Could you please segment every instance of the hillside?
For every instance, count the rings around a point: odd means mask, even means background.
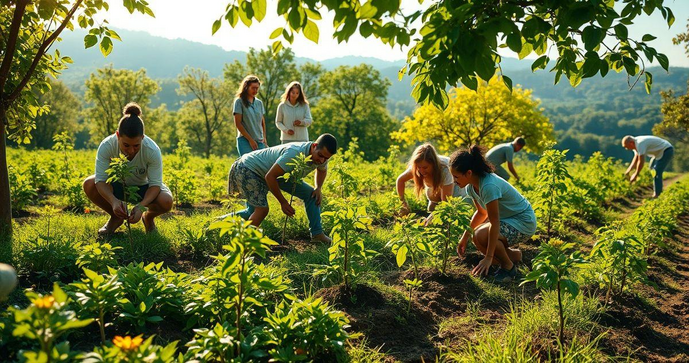
[[[670,89],[684,94],[689,76],[689,68],[674,68],[668,73],[659,68],[649,69],[654,75],[654,87],[651,96],[645,93],[642,82],[630,91],[625,75],[611,73],[606,78],[596,77],[587,79],[576,89],[571,87],[565,78],[559,85],[553,85],[554,75],[546,71],[530,72],[531,61],[503,58],[502,69],[512,78],[514,83],[533,90],[534,97],[539,98],[544,111],[554,124],[561,147],[571,149],[570,155],[578,154],[589,155],[592,150],[603,150],[606,155],[627,158],[627,153],[618,146],[618,139],[627,134],[650,134],[653,125],[661,120],[660,106],[661,102],[660,91]],[[145,68],[150,76],[159,81],[162,90],[152,99],[153,107],[165,103],[170,110],[177,110],[183,100],[175,91],[177,87],[176,78],[186,65],[206,69],[214,76],[220,76],[224,64],[236,60],[245,61],[245,52],[225,50],[217,46],[198,43],[180,39],[168,39],[152,36],[148,33],[119,30],[124,42],[118,43],[109,58],[104,58],[97,49],[83,50],[83,34],[78,31],[66,34],[59,48],[61,52],[73,58],[74,64],[60,77],[74,92],[83,93],[83,81],[96,69],[111,62],[116,68],[140,69]],[[328,70],[341,65],[354,65],[364,62],[372,65],[391,81],[388,97],[388,108],[394,117],[402,119],[412,113],[415,105],[409,95],[411,91],[410,76],[398,81],[397,74],[404,61],[390,62],[371,57],[350,56],[325,60],[320,63]],[[315,60],[297,57],[297,64]]]

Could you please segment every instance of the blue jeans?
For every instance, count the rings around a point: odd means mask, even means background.
[[[236,144],[238,153],[240,157],[245,154],[254,151],[251,147],[251,146],[248,140],[243,136],[241,136],[236,139]],[[257,142],[258,146],[258,150],[266,148],[265,144],[261,142]]]
[[[665,149],[662,158],[658,160],[654,159],[651,164],[651,169],[656,171],[654,179],[654,191],[656,196],[658,196],[662,193],[663,185],[663,173],[669,164],[673,157],[674,153],[674,147],[670,147]]]
[[[306,182],[302,181],[295,186],[294,196],[302,200],[305,205],[305,209],[309,223],[309,228],[312,237],[323,233],[321,218],[321,209],[319,205],[316,205],[316,199],[311,196],[314,190],[315,189],[306,183]],[[246,204],[247,208],[234,214],[239,216],[246,220],[253,214],[254,208],[248,204]],[[292,193],[293,183],[288,183],[283,180],[278,180],[280,189],[288,193]]]

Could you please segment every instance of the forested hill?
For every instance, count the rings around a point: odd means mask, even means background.
[[[649,69],[655,77],[652,95],[645,94],[643,79],[630,91],[625,76],[611,72],[604,79],[599,76],[585,80],[576,88],[572,88],[565,78],[557,85],[553,85],[554,74],[545,71],[531,72],[529,60],[520,61],[515,59],[504,58],[502,67],[515,83],[532,90],[535,97],[540,99],[544,111],[553,123],[559,134],[560,147],[571,149],[570,154],[590,155],[591,151],[602,150],[607,156],[628,157],[627,153],[619,145],[619,138],[627,134],[650,134],[653,125],[661,120],[660,106],[661,102],[660,91],[670,89],[684,94],[689,76],[689,68],[672,68],[669,74],[658,68]],[[140,69],[145,68],[150,76],[158,80],[162,89],[153,100],[153,107],[165,102],[171,110],[178,109],[181,100],[175,91],[177,87],[176,77],[186,65],[206,69],[214,76],[220,76],[224,64],[238,60],[244,62],[246,52],[226,51],[217,46],[197,43],[179,39],[172,40],[152,36],[146,33],[119,30],[124,41],[115,43],[115,50],[105,59],[97,49],[83,50],[83,32],[67,33],[59,47],[62,53],[73,58],[74,63],[60,78],[75,91],[82,94],[84,80],[96,69],[111,62],[116,68]],[[388,97],[388,107],[393,115],[400,119],[413,112],[414,104],[409,94],[411,89],[409,76],[399,82],[396,74],[404,61],[391,62],[369,57],[342,57],[321,62],[327,70],[342,65],[371,64],[392,81]],[[299,64],[314,60],[296,57],[295,61]]]

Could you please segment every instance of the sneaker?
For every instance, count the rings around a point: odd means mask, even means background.
[[[496,282],[500,283],[505,282],[510,282],[515,280],[517,275],[517,271],[516,264],[513,264],[513,265],[512,269],[508,270],[502,269],[504,268],[499,268],[498,270],[493,277],[493,281]]]
[[[323,233],[320,233],[320,234],[312,236],[312,241],[322,242],[327,243],[332,243],[332,239]]]

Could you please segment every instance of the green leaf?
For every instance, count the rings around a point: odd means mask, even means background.
[[[377,13],[377,9],[370,3],[372,2],[367,2],[359,9],[358,16],[361,19],[368,19],[373,18],[375,17]]]
[[[234,6],[225,14],[225,19],[229,22],[230,26],[234,28],[237,24],[239,20],[239,12],[238,7]]]
[[[238,12],[239,18],[245,26],[250,27],[252,23],[253,12],[253,8],[251,7],[251,3],[245,1],[241,3],[241,8],[238,9]]]
[[[270,35],[269,39],[274,39],[278,37],[283,31],[283,28],[279,27],[280,28],[276,28]]]
[[[651,94],[652,82],[652,74],[648,72],[645,72],[645,89],[647,93],[647,94]]]
[[[518,54],[519,59],[523,59],[530,54],[533,50],[533,46],[531,43],[525,42],[522,44],[522,48],[521,50]]]
[[[272,45],[272,50],[273,54],[278,54],[283,48],[282,42],[278,40],[279,41],[275,41]]]
[[[506,42],[508,46],[512,51],[516,53],[520,53],[522,49],[522,42],[521,33],[517,32],[513,33],[512,33],[507,36]]]
[[[642,37],[642,41],[646,42],[655,40],[656,38],[656,37],[650,34],[646,34]]]
[[[660,53],[656,55],[656,58],[661,66],[661,67],[667,71],[669,71],[669,61],[667,56],[661,53]]]
[[[314,42],[314,43],[318,43],[319,39],[319,30],[317,26],[313,21],[309,20],[307,20],[307,24],[304,28],[304,34],[306,38]]]
[[[222,22],[220,19],[215,21],[214,22],[212,26],[212,34],[214,34],[220,29]]]
[[[502,79],[504,83],[510,91],[511,93],[513,89],[513,82],[510,77],[502,75]]]
[[[106,36],[107,37],[103,37],[100,43],[100,49],[102,54],[106,57],[110,54],[113,48],[113,46],[112,42],[110,38]]]
[[[261,22],[264,18],[267,12],[267,1],[265,0],[253,0],[251,4],[252,6],[254,17],[256,18],[258,22]]]
[[[292,9],[289,13],[288,17],[288,21],[291,28],[294,30],[300,29],[302,24],[302,20],[301,15],[297,8],[292,8]]]
[[[614,28],[615,33],[618,39],[623,40],[627,40],[628,38],[628,31],[626,26],[622,24],[616,24]]]
[[[89,34],[84,37],[85,50],[97,44],[98,42],[98,38],[97,36],[92,34]]]
[[[365,21],[360,24],[359,29],[360,34],[365,38],[367,38],[372,34],[373,30],[373,28],[370,22],[366,21]]]
[[[399,267],[400,267],[405,263],[407,256],[408,250],[407,246],[401,246],[398,250],[396,256],[396,262],[398,266]]]
[[[106,31],[106,35],[110,36],[110,37],[119,41],[123,41],[117,32],[111,29],[109,29]]]

